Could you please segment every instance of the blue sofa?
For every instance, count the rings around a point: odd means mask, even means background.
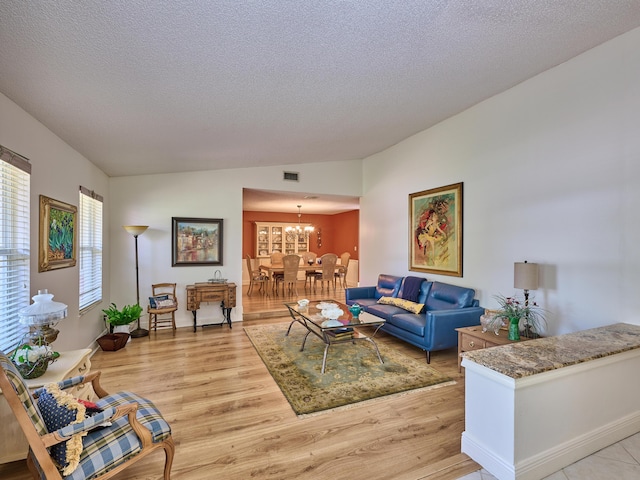
[[[406,278],[387,274],[380,274],[376,286],[348,288],[346,292],[346,304],[351,305],[356,303],[369,313],[385,319],[385,323],[382,330],[425,351],[427,363],[430,363],[430,352],[456,347],[459,338],[455,328],[479,325],[481,315],[485,312],[475,297],[475,290],[449,284],[424,280],[420,283],[417,303],[426,305],[420,313],[413,313],[399,306],[379,303],[382,297],[403,298],[403,289]]]

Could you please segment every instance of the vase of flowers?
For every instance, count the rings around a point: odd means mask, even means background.
[[[59,357],[59,353],[54,351],[47,345],[38,345],[22,344],[12,354],[11,359],[14,364],[23,378],[28,379],[36,378],[42,376],[46,371],[49,364]]]
[[[509,324],[509,340],[519,340],[521,329],[520,325],[522,322],[522,335],[528,338],[536,338],[545,327],[546,323],[543,313],[544,312],[535,301],[521,301],[515,297],[507,297],[500,295],[495,296],[495,297],[501,308],[496,312],[496,316],[502,319]]]

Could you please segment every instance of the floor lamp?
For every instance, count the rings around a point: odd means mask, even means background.
[[[139,285],[138,262],[138,236],[145,232],[149,226],[133,225],[129,226],[122,226],[126,231],[134,237],[135,241],[135,258],[136,280],[136,295],[137,305],[139,305]],[[149,331],[140,327],[140,317],[137,321],[137,328],[130,332],[131,337],[136,338],[147,336],[149,333]]]

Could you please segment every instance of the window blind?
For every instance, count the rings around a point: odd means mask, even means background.
[[[16,347],[27,329],[18,322],[18,311],[30,304],[30,179],[31,165],[27,159],[0,145],[0,350],[7,354]]]
[[[94,305],[102,301],[102,281],[103,227],[102,223],[103,209],[103,198],[87,188],[81,186],[79,197],[79,274],[80,281],[79,288],[79,308],[81,314]]]

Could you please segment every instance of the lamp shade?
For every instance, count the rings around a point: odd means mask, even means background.
[[[514,288],[526,290],[536,290],[538,287],[538,264],[534,263],[530,263],[526,262],[518,262],[514,263]]]
[[[148,228],[148,226],[138,225],[129,225],[127,226],[123,226],[124,229],[129,233],[134,236],[136,236],[140,235],[145,232]]]
[[[47,290],[39,290],[37,295],[32,297],[34,303],[29,306],[22,309],[18,312],[20,323],[24,325],[47,325],[67,317],[67,305],[60,302],[56,302],[52,300],[54,294],[49,294]]]

